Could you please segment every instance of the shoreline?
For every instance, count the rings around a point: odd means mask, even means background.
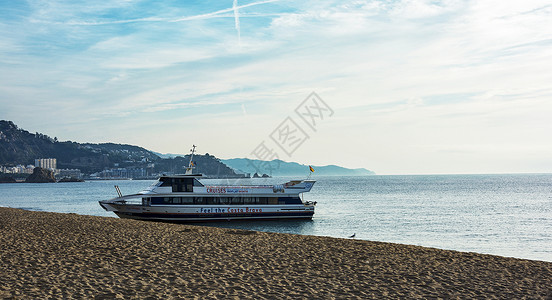
[[[307,297],[312,298],[426,298],[430,297],[463,298],[521,298],[544,299],[552,297],[552,262],[539,261],[391,243],[278,233],[261,232],[180,224],[161,223],[72,214],[30,211],[0,207],[0,279],[0,298],[146,298],[254,298],[258,299]]]

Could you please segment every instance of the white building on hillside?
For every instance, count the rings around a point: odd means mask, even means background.
[[[54,158],[47,158],[45,159],[35,159],[35,167],[39,167],[41,168],[55,170],[57,167],[57,160]]]

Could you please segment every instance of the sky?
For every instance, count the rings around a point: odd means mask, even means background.
[[[211,1],[0,1],[0,119],[9,120],[26,130],[77,142],[111,142],[137,145],[161,153],[187,153],[194,143],[199,153],[209,153],[221,158],[273,158],[313,165],[338,165],[351,168],[366,168],[380,174],[438,174],[533,173],[552,172],[552,4],[548,1],[448,1],[405,0],[389,1],[247,1],[243,0]]]

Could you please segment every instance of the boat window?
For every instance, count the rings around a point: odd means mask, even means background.
[[[258,203],[259,204],[268,204],[268,198],[266,197],[260,197]]]
[[[161,183],[160,187],[170,186],[172,185],[172,181],[171,178],[163,177],[162,176],[159,180]]]
[[[197,204],[206,204],[206,200],[205,202],[206,199],[202,197],[195,197],[194,199],[194,203]]]
[[[227,197],[220,197],[220,204],[230,204],[230,202],[231,198]]]
[[[208,197],[206,202],[208,203],[206,204],[219,204],[219,198],[215,197]]]
[[[183,196],[182,201],[181,203],[184,204],[193,204],[194,202],[194,198],[192,197],[184,197]]]
[[[172,191],[175,192],[193,192],[193,182],[194,178],[170,178],[172,183]]]
[[[151,203],[154,204],[163,204],[164,202],[164,198],[162,197],[152,197],[151,199]]]
[[[302,204],[302,202],[300,198],[296,196],[294,197],[280,197],[278,200],[280,205],[281,204]]]
[[[287,201],[286,204],[301,204],[303,203],[299,197],[291,197],[288,203]]]
[[[172,181],[172,192],[183,192],[182,179],[180,178],[174,178]]]
[[[256,204],[257,201],[255,201],[259,198],[249,197],[244,197],[243,200],[244,200],[244,204]]]
[[[269,197],[268,199],[268,203],[266,203],[270,205],[274,205],[278,204],[278,198],[276,197]]]
[[[180,204],[181,202],[181,198],[175,197],[164,197],[163,199],[163,203],[166,204]]]
[[[244,203],[244,199],[241,197],[235,197],[231,198],[231,204],[237,205],[242,204]]]
[[[194,186],[198,186],[200,187],[204,186],[200,181],[194,178],[193,183]]]

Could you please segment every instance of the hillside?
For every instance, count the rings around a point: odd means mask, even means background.
[[[101,171],[105,168],[116,166],[133,166],[142,164],[159,159],[159,157],[145,149],[136,146],[115,144],[111,143],[101,144],[81,144],[69,141],[60,142],[56,139],[40,133],[31,133],[25,130],[18,128],[13,122],[1,120],[0,123],[0,165],[21,164],[27,165],[34,164],[34,160],[38,158],[56,158],[58,168],[62,169],[67,168],[71,169],[76,168],[80,169],[86,173]]]
[[[153,152],[138,146],[110,143],[95,144],[87,143],[82,144],[70,141],[62,142],[41,133],[31,133],[18,127],[11,121],[0,120],[0,164],[5,166],[21,164],[25,165],[34,164],[34,160],[38,158],[56,158],[58,169],[80,169],[83,173],[88,174],[110,168],[147,168],[150,173],[184,173],[189,161],[189,156],[164,159]],[[195,155],[194,160],[196,167],[195,172],[199,172],[212,177],[236,177],[236,173],[214,156],[208,154],[204,155]]]
[[[273,176],[291,176],[304,175],[310,173],[308,166],[294,162],[287,162],[280,160],[274,160],[269,162],[257,160],[252,160],[244,158],[236,158],[234,159],[225,159],[221,161],[227,165],[241,173],[252,173],[259,172],[269,174]],[[363,168],[354,169],[350,169],[334,165],[330,165],[326,166],[313,166],[314,169],[317,175],[342,176],[357,176],[374,175],[374,172]]]

